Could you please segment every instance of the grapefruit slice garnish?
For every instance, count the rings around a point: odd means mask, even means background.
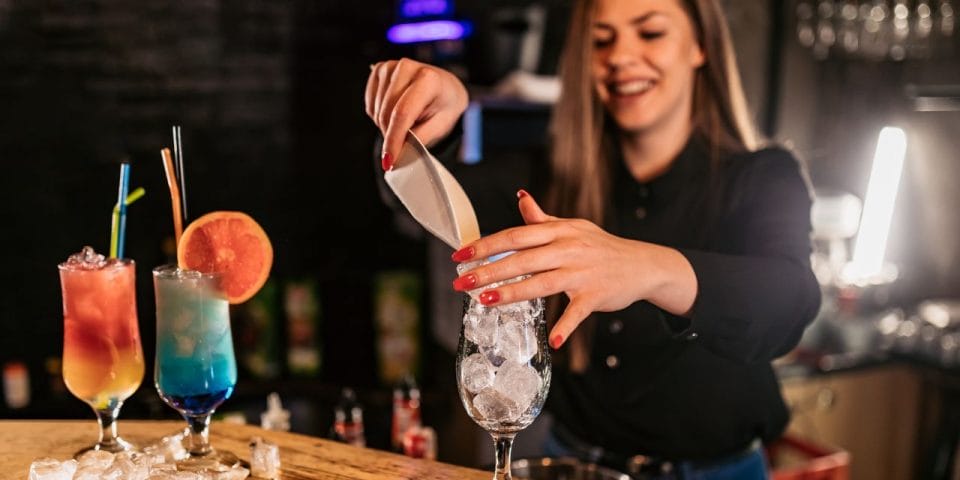
[[[218,273],[221,277],[221,287],[230,304],[239,304],[249,299],[261,288],[268,278],[272,266],[273,252],[269,238],[259,224],[249,216],[241,212],[227,211],[216,211],[197,218],[184,230],[178,245],[177,253],[179,268],[199,271],[205,273]]]

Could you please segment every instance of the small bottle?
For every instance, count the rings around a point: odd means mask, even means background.
[[[420,392],[413,375],[406,375],[395,387],[393,391],[393,407],[391,437],[391,444],[394,451],[399,452],[403,451],[403,441],[404,435],[409,428],[421,426]]]
[[[430,427],[421,427],[417,426],[407,430],[403,438],[403,453],[409,457],[436,460],[437,454],[437,444],[435,431]]]
[[[25,364],[18,361],[13,361],[5,364],[3,368],[3,386],[5,401],[8,408],[13,409],[19,409],[28,406],[30,402],[30,387],[29,374]]]
[[[334,415],[333,438],[338,441],[360,447],[365,447],[365,442],[363,418],[363,411],[361,406],[357,400],[354,391],[349,388],[344,388],[339,402],[335,408]]]
[[[267,430],[282,431],[290,431],[290,414],[289,410],[283,409],[279,393],[273,392],[267,396],[267,410],[261,414],[261,427]]]

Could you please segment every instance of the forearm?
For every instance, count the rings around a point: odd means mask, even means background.
[[[653,285],[643,285],[637,300],[645,300],[671,314],[683,317],[687,317],[692,309],[697,296],[698,284],[695,272],[689,261],[677,249],[641,242],[636,242],[638,248],[645,252],[640,256],[642,263],[633,268],[637,275],[640,284],[649,283],[652,279]]]

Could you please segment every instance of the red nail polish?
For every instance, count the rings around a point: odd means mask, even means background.
[[[550,341],[550,345],[552,349],[557,349],[561,346],[563,342],[563,338],[561,335],[557,334],[552,337]]]
[[[384,152],[381,162],[382,169],[385,171],[391,170],[393,166],[393,161],[392,157],[389,152]]]
[[[520,199],[529,196],[529,193],[523,189],[521,189],[517,191],[517,198]]]
[[[465,291],[476,287],[478,280],[477,276],[474,274],[468,274],[468,275],[454,279],[453,286],[456,291]]]
[[[475,256],[475,250],[473,246],[469,247],[462,248],[453,253],[451,257],[453,261],[459,262],[463,262],[469,260]]]
[[[490,291],[482,292],[479,298],[481,303],[485,305],[490,305],[495,303],[499,301],[501,297],[500,296],[499,292],[495,290]]]

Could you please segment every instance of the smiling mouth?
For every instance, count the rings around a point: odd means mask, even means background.
[[[652,88],[654,83],[652,80],[635,80],[633,81],[610,83],[608,85],[608,89],[612,94],[620,96],[626,96],[643,94]]]

